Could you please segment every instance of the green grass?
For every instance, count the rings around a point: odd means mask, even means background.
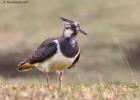
[[[105,83],[86,85],[82,84],[78,85],[66,85],[61,89],[60,89],[55,85],[52,86],[52,89],[50,89],[45,85],[42,84],[42,85],[33,84],[21,85],[20,84],[16,85],[11,85],[3,83],[1,83],[0,88],[0,99],[3,100],[94,100],[115,100],[138,100],[140,97],[140,84],[136,83]]]

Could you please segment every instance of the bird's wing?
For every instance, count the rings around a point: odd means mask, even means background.
[[[48,59],[54,55],[56,53],[57,49],[57,44],[55,42],[51,41],[52,42],[46,43],[46,42],[40,45],[40,47],[36,50],[34,54],[33,54],[29,57],[28,57],[26,62],[29,62],[31,64],[38,63]]]
[[[80,55],[80,53],[79,53],[75,60],[72,64],[72,65],[67,68],[69,69],[75,66],[75,64],[79,61]]]
[[[47,40],[43,42],[33,54],[28,57],[18,65],[20,67],[17,69],[22,69],[23,70],[25,69],[21,67],[24,67],[25,64],[25,68],[28,69],[31,67],[33,67],[32,64],[37,63],[39,63],[50,58],[51,57],[56,53],[57,49],[57,44],[53,41]]]

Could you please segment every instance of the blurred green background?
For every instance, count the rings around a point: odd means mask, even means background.
[[[50,37],[61,36],[63,28],[63,24],[61,20],[56,16],[62,16],[77,20],[81,23],[81,27],[89,34],[88,36],[80,35],[77,37],[81,48],[81,57],[79,63],[73,68],[64,72],[65,76],[64,78],[65,82],[70,83],[90,83],[106,81],[129,82],[135,81],[136,82],[140,82],[140,19],[140,0],[27,0],[28,3],[5,3],[0,2],[0,74],[1,78],[8,82],[18,83],[35,82],[45,82],[44,78],[43,78],[41,73],[35,69],[31,71],[27,72],[20,73],[16,71],[17,65],[19,62],[35,50],[39,46],[41,42]]]

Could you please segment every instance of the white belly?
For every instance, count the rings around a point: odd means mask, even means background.
[[[60,54],[57,54],[51,58],[50,59],[39,64],[38,65],[37,67],[40,71],[47,72],[61,71],[67,68],[73,63],[75,59],[73,58],[67,58]]]
[[[57,40],[54,41],[57,43],[57,51],[55,55],[49,59],[41,63],[39,63],[35,64],[36,68],[43,72],[48,72],[63,71],[65,69],[66,69],[70,66],[71,66],[74,61],[78,55],[79,53],[78,51],[78,53],[75,57],[71,58],[68,58],[63,55],[60,50],[60,47]]]

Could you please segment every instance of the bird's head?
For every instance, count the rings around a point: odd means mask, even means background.
[[[80,23],[76,21],[62,17],[58,17],[63,21],[64,21],[64,29],[63,36],[66,37],[75,36],[79,33],[84,33],[82,34],[87,35],[87,33],[80,28]]]

